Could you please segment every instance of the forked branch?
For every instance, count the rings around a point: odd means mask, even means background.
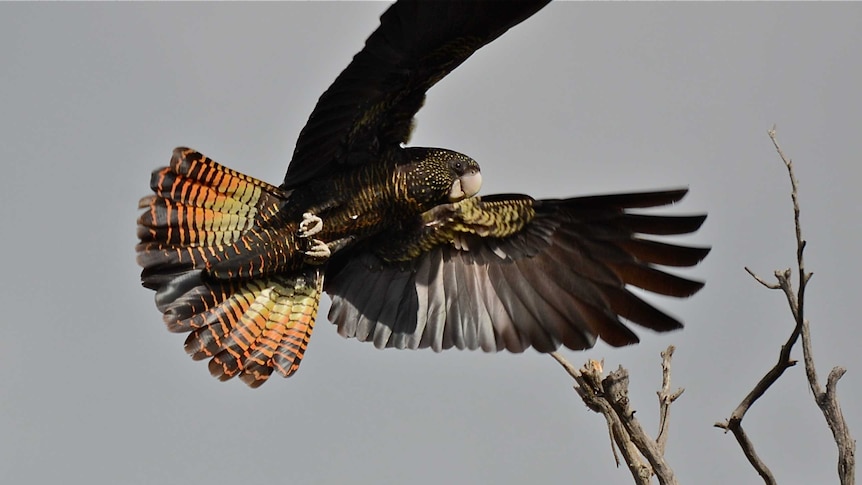
[[[842,485],[853,485],[855,481],[855,441],[851,436],[837,398],[837,382],[846,371],[840,367],[834,368],[829,375],[825,392],[820,386],[813,358],[809,325],[804,316],[804,292],[813,273],[805,271],[804,254],[806,243],[802,236],[798,195],[798,182],[795,176],[792,162],[779,146],[774,127],[768,134],[787,170],[790,180],[797,248],[796,255],[798,290],[794,291],[790,269],[773,272],[778,283],[769,283],[746,267],[746,271],[758,282],[769,289],[779,289],[783,291],[794,319],[794,328],[779,353],[778,361],[755,386],[741,402],[726,421],[714,424],[715,426],[733,432],[746,457],[767,484],[776,484],[774,475],[757,455],[751,442],[742,428],[742,421],[747,411],[778,379],[786,369],[797,364],[789,355],[801,335],[806,375],[816,403],[821,410],[832,432],[839,452],[838,465],[839,480]]]
[[[670,365],[674,347],[670,346],[662,355],[662,389],[658,391],[660,415],[660,429],[656,440],[651,439],[636,418],[628,397],[628,371],[621,367],[602,378],[602,363],[590,360],[579,370],[575,369],[563,356],[556,352],[551,354],[577,382],[575,389],[589,409],[601,414],[605,417],[612,439],[612,448],[619,467],[619,462],[614,445],[618,448],[636,483],[642,485],[651,484],[651,477],[654,473],[660,484],[677,484],[673,471],[664,459],[664,452],[666,447],[670,405],[682,394],[683,389],[670,392]]]

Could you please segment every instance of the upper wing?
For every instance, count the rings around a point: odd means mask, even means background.
[[[637,336],[621,322],[619,317],[660,332],[682,327],[681,323],[642,300],[628,289],[628,285],[665,295],[687,297],[698,291],[704,284],[662,272],[655,265],[686,267],[695,265],[708,254],[709,248],[690,248],[641,238],[639,234],[670,235],[691,233],[699,228],[706,216],[657,216],[630,213],[629,209],[666,205],[681,199],[687,190],[536,201],[525,196],[484,197],[468,220],[450,211],[432,219],[426,216],[423,226],[426,235],[415,240],[429,243],[443,233],[453,244],[440,244],[412,259],[390,262],[370,249],[328,272],[326,289],[333,301],[329,316],[342,335],[372,342],[379,347],[446,349],[450,347],[520,352],[531,346],[542,352],[555,351],[561,344],[572,349],[590,348],[598,336],[615,347],[638,342]]]
[[[362,164],[383,150],[407,141],[413,117],[422,105],[427,90],[481,47],[490,42],[543,7],[550,0],[510,1],[409,1],[401,0],[389,8],[381,17],[381,25],[367,40],[365,46],[321,97],[300,134],[284,182],[286,188],[295,187],[324,173],[331,173],[341,167]]]

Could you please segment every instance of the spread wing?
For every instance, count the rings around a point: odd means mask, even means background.
[[[636,287],[668,296],[687,297],[698,291],[704,284],[664,272],[656,266],[690,267],[702,260],[710,249],[686,247],[647,239],[642,235],[676,235],[694,232],[706,217],[633,214],[632,209],[663,206],[680,200],[688,190],[683,190],[537,201],[525,196],[492,196],[449,205],[448,210],[431,210],[413,232],[415,245],[433,245],[410,259],[409,251],[395,256],[409,258],[401,261],[386,260],[390,253],[371,247],[328,272],[326,289],[333,301],[329,317],[342,335],[372,342],[378,347],[446,349],[450,348],[521,352],[531,346],[542,352],[550,352],[562,345],[574,350],[592,347],[598,337],[615,347],[635,343],[639,340],[620,318],[660,332],[682,327],[679,321],[639,298],[629,287]]]
[[[490,42],[543,7],[550,0],[497,2],[493,1],[399,1],[382,14],[380,27],[367,39],[365,46],[321,97],[300,134],[284,182],[286,188],[298,186],[323,174],[330,174],[342,167],[362,164],[387,149],[407,141],[411,128],[412,118],[422,105],[427,90],[481,47]]]

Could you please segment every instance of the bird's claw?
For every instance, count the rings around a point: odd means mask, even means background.
[[[305,256],[305,261],[310,264],[321,264],[330,258],[331,254],[330,247],[323,241],[316,239],[312,239],[310,245],[302,252]]]
[[[323,222],[321,218],[309,212],[303,213],[303,218],[299,226],[298,236],[301,238],[308,238],[320,232],[323,228]]]
[[[319,217],[310,212],[303,213],[303,218],[299,225],[297,235],[302,241],[300,244],[300,249],[305,256],[305,262],[309,264],[321,264],[330,258],[331,254],[331,250],[327,243],[321,240],[311,237],[321,232],[323,228],[323,220]]]

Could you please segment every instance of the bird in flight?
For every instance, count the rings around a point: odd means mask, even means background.
[[[332,298],[329,316],[341,335],[400,349],[468,349],[551,352],[562,346],[575,350],[593,347],[598,337],[614,347],[637,343],[639,338],[620,319],[660,332],[681,328],[682,323],[633,294],[632,287],[675,297],[688,297],[704,284],[665,272],[659,266],[690,267],[702,260],[710,249],[661,242],[648,236],[688,234],[699,229],[706,215],[676,216],[642,213],[646,209],[673,204],[685,196],[687,189],[539,200],[523,194],[478,195],[481,184],[480,164],[466,155],[446,149],[407,146],[414,116],[424,102],[426,91],[475,52],[542,8],[548,1],[496,2],[427,2],[402,0],[389,7],[362,49],[318,101],[299,137],[283,183],[277,187],[229,169],[190,148],[176,148],[168,166],[152,172],[150,195],[140,200],[137,255],[143,286],[156,291],[155,300],[170,331],[188,333],[184,348],[196,359],[208,359],[211,373],[223,381],[236,376],[252,387],[260,386],[274,372],[288,377],[297,371],[310,339],[323,291]]]

